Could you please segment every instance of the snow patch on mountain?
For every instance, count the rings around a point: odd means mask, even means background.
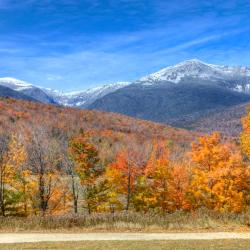
[[[43,87],[43,91],[52,97],[59,104],[64,106],[75,107],[81,107],[81,106],[89,104],[95,101],[95,100],[115,91],[130,84],[130,82],[116,82],[118,83],[109,84],[80,91],[68,92],[64,92],[52,89],[44,88]]]
[[[88,104],[105,95],[113,92],[117,90],[130,84],[129,82],[119,82],[111,84],[108,84],[101,86],[81,91],[69,92],[64,92],[53,89],[36,86],[31,84],[24,81],[9,77],[0,78],[0,85],[10,88],[16,91],[22,92],[30,90],[41,90],[40,94],[44,93],[54,100],[54,102],[63,106],[78,107]]]
[[[215,65],[206,63],[196,59],[191,59],[193,60],[188,60],[180,63],[176,65],[165,68],[157,72],[141,78],[139,81],[141,84],[148,85],[165,81],[171,82],[176,84],[180,82],[187,77],[191,78],[207,80],[213,81],[222,80],[230,80],[231,78],[235,78],[235,76],[244,77],[250,77],[250,68],[246,67],[235,67]]]
[[[197,59],[191,59],[172,66],[167,67],[157,72],[144,77],[135,82],[134,83],[143,85],[174,84],[183,83],[188,84],[190,80],[198,83],[202,80],[208,81],[212,84],[216,84],[229,89],[239,92],[250,93],[250,68],[246,67],[237,67],[216,65],[203,62]],[[0,78],[0,85],[4,86],[23,93],[36,99],[42,102],[56,103],[64,106],[85,108],[92,103],[108,94],[112,93],[131,84],[131,82],[119,82],[96,87],[81,91],[68,92],[64,92],[48,88],[41,87],[10,77]]]
[[[103,85],[98,87],[92,88],[82,91],[78,91],[66,93],[57,97],[58,102],[63,105],[68,106],[75,106],[79,107],[88,104],[95,101],[95,100],[115,91],[126,86],[130,84],[130,82],[118,82],[116,83]]]
[[[27,89],[29,89],[33,87],[32,84],[30,84],[24,81],[16,79],[17,78],[7,77],[2,77],[4,78],[0,78],[0,85],[6,87],[10,88],[17,91],[21,91]]]

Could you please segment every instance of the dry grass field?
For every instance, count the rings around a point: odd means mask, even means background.
[[[120,250],[143,250],[147,249],[158,250],[176,250],[180,249],[191,250],[202,250],[206,249],[215,250],[225,250],[238,249],[236,250],[245,249],[243,250],[249,249],[250,240],[214,240],[210,241],[206,240],[199,240],[197,241],[190,240],[186,241],[103,241],[91,242],[87,241],[81,242],[60,242],[52,243],[54,242],[46,243],[33,243],[11,244],[0,244],[0,250],[29,250],[33,249],[46,250],[91,250],[105,250],[103,249],[115,250],[119,249]]]
[[[150,213],[144,214],[132,212],[126,213],[126,212],[113,215],[109,214],[77,215],[51,216],[41,217],[37,216],[25,218],[19,217],[0,217],[0,232],[171,232],[218,231],[250,231],[250,211],[242,214],[238,214],[226,213],[222,214],[207,210],[202,209],[192,213],[178,212],[162,215],[155,213]]]

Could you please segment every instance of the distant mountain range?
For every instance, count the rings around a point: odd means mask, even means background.
[[[250,68],[246,67],[237,67],[213,65],[195,59],[186,61],[176,65],[165,68],[157,72],[144,77],[134,82],[120,82],[78,92],[65,93],[55,90],[43,88],[12,78],[0,78],[0,96],[2,96],[3,88],[5,92],[4,96],[8,96],[5,91],[10,92],[10,96],[15,98],[36,100],[40,102],[89,109],[93,109],[124,114],[130,116],[169,124],[181,127],[190,127],[191,124],[199,124],[199,120],[214,114],[219,111],[239,105],[250,101]]]
[[[89,89],[83,91],[69,92],[64,92],[52,89],[40,87],[26,82],[24,81],[9,77],[0,78],[0,86],[8,88],[15,91],[20,94],[20,93],[30,97],[40,102],[50,104],[56,104],[65,106],[76,107],[87,107],[96,100],[106,95],[126,86],[130,84],[129,82],[119,82]]]
[[[86,91],[80,91],[65,93],[49,89],[43,89],[43,91],[53,98],[54,101],[61,105],[66,106],[75,107],[86,108],[95,101],[110,93],[114,92],[119,89],[124,87],[130,84],[129,82],[118,82],[116,83],[103,85],[103,86],[93,88],[85,90]]]

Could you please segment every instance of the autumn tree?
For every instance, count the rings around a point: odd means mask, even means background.
[[[128,211],[130,207],[131,203],[131,200],[134,194],[136,187],[137,181],[139,176],[142,175],[143,170],[142,166],[138,165],[138,161],[136,160],[138,156],[136,151],[130,150],[124,150],[120,152],[119,152],[116,157],[114,161],[114,162],[109,165],[109,171],[113,172],[117,178],[115,181],[119,181],[120,185],[119,192],[121,192],[126,197],[126,201],[125,210]]]
[[[56,198],[57,202],[62,202],[63,196],[65,195],[58,191],[62,189],[62,180],[58,177],[61,175],[59,167],[59,163],[61,162],[60,148],[57,141],[54,139],[49,138],[48,134],[46,130],[38,127],[31,136],[31,142],[29,148],[29,161],[33,175],[36,177],[38,184],[37,196],[38,204],[38,209],[42,215],[45,215],[49,210],[54,208],[50,206],[51,204],[51,200]]]
[[[106,188],[105,197],[105,201],[101,204],[99,205],[98,209],[102,211],[108,211],[113,214],[117,211],[122,210],[124,207],[123,203],[121,199],[121,195],[124,193],[124,189],[123,185],[120,184],[123,183],[123,176],[120,170],[116,168],[113,164],[110,164],[105,170],[105,172],[103,177],[105,181]]]
[[[133,204],[135,211],[140,212],[147,212],[150,210],[149,209],[157,207],[156,206],[156,196],[154,195],[155,191],[152,186],[150,182],[147,177],[148,176],[142,175],[137,178],[137,183],[135,187],[134,193],[132,198]]]
[[[7,193],[6,187],[11,178],[13,178],[14,174],[14,170],[8,167],[10,166],[7,165],[8,159],[8,153],[9,137],[6,135],[0,135],[0,203],[1,213],[4,217],[5,216],[6,204],[6,191]]]
[[[243,131],[240,136],[241,148],[244,154],[250,159],[250,105],[248,105],[248,112],[246,116],[242,118],[242,123]]]
[[[80,192],[80,188],[79,179],[77,173],[75,169],[75,165],[67,156],[65,160],[66,172],[69,177],[71,193],[73,203],[73,207],[74,213],[78,214],[78,205]]]
[[[95,209],[96,205],[93,201],[97,197],[98,189],[96,185],[97,178],[103,173],[103,168],[99,161],[98,152],[95,147],[90,141],[88,135],[82,133],[70,139],[69,146],[69,153],[70,159],[74,162],[75,166],[75,171],[79,177],[82,186],[84,186],[86,207],[89,213],[90,213]]]
[[[193,174],[191,188],[191,193],[193,194],[194,200],[198,207],[203,206],[218,211],[240,212],[244,210],[246,203],[246,197],[247,183],[249,180],[249,176],[247,173],[247,168],[238,149],[232,144],[227,142],[223,143],[219,133],[216,132],[211,135],[201,136],[197,142],[192,144],[192,150],[190,154],[193,165]]]
[[[152,191],[152,197],[149,204],[152,207],[158,207],[165,211],[169,211],[169,180],[171,171],[170,166],[169,154],[169,150],[165,142],[154,142],[152,151],[145,170],[145,174],[148,179],[149,186]]]
[[[11,180],[9,184],[9,192],[15,193],[16,198],[19,198],[15,201],[21,205],[20,210],[15,212],[20,213],[26,215],[28,214],[28,207],[29,207],[32,189],[32,181],[30,175],[30,171],[26,167],[27,154],[20,134],[12,134],[8,148],[8,159],[7,163],[9,167],[14,173]],[[17,208],[17,204],[13,204],[16,206],[16,210]]]
[[[248,112],[246,116],[242,118],[242,124],[243,130],[240,137],[240,142],[242,151],[244,154],[248,159],[247,164],[248,166],[246,175],[249,177],[248,179],[246,191],[247,199],[247,204],[250,205],[250,165],[249,167],[250,163],[250,105],[248,105]]]
[[[190,184],[190,175],[191,177],[189,165],[187,160],[182,160],[184,161],[176,162],[172,162],[170,170],[169,183],[169,207],[170,211],[183,210],[190,210],[192,207],[191,203],[188,197],[187,191],[189,190]]]
[[[26,178],[27,174],[25,167],[25,163],[27,158],[26,151],[21,141],[20,135],[12,134],[9,139],[6,137],[1,137],[0,141],[0,163],[1,161],[0,168],[1,176],[0,180],[1,186],[1,190],[0,194],[1,200],[1,207],[2,215],[6,215],[6,212],[14,214],[17,213],[27,214],[27,194],[26,185],[28,181]]]

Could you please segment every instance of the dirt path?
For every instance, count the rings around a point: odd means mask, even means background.
[[[80,233],[76,234],[48,233],[44,234],[38,233],[4,233],[0,234],[0,243],[11,243],[34,242],[40,242],[73,241],[91,241],[114,240],[138,240],[142,241],[153,240],[204,240],[227,239],[250,239],[250,233],[239,233],[221,232],[216,233]]]

